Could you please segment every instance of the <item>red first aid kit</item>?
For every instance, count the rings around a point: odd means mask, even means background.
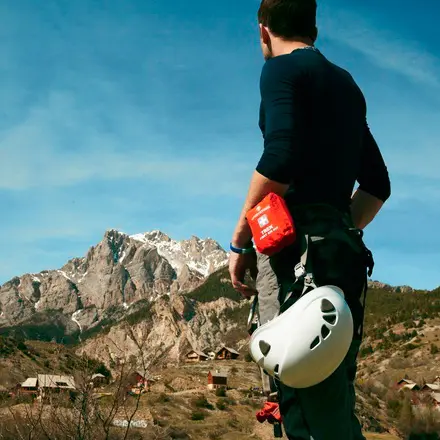
[[[251,229],[255,245],[258,252],[266,255],[271,256],[279,252],[285,247],[294,243],[296,239],[296,229],[291,215],[284,199],[274,193],[270,193],[256,206],[246,214],[246,218]]]

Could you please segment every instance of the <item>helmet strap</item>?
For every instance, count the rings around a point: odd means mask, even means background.
[[[310,246],[311,242],[319,241],[324,239],[324,237],[309,237],[309,235],[305,235],[305,249],[302,255],[299,263],[295,266],[294,271],[295,278],[294,285],[299,282],[303,280],[304,287],[302,293],[300,297],[304,296],[307,293],[311,290],[316,289],[317,285],[315,283],[313,274],[311,266],[311,262],[309,258],[309,254]],[[293,293],[293,288],[284,299],[283,304],[287,302],[291,297]]]

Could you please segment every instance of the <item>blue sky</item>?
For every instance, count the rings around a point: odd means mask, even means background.
[[[224,0],[219,11],[219,3],[199,0],[166,2],[149,0],[50,0],[43,2],[18,0],[0,3],[0,69],[3,89],[0,105],[0,186],[2,249],[0,257],[0,284],[19,274],[61,267],[71,257],[84,255],[89,247],[101,240],[106,229],[117,228],[130,234],[159,228],[178,240],[194,235],[216,238],[226,248],[247,188],[249,178],[263,150],[258,126],[259,78],[262,64],[255,18],[258,0]],[[367,97],[370,126],[383,152],[391,174],[393,194],[380,216],[366,231],[366,241],[376,257],[375,280],[430,289],[440,285],[440,235],[437,230],[440,214],[440,41],[436,19],[440,14],[440,4],[433,0],[425,0],[425,8],[414,8],[414,2],[391,0],[381,1],[328,0],[319,4],[320,35],[317,45],[328,58],[350,70]]]

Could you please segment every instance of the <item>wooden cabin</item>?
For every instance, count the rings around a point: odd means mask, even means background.
[[[237,351],[228,347],[223,347],[217,351],[216,355],[216,359],[219,360],[233,360],[237,359],[240,355]]]
[[[208,390],[212,390],[220,388],[227,388],[227,380],[228,378],[227,373],[221,372],[218,370],[214,371],[209,371],[208,376]]]
[[[420,386],[416,383],[409,379],[404,378],[397,382],[396,386],[399,391],[402,390],[407,389],[411,391],[418,391],[420,390]]]
[[[202,351],[192,350],[186,356],[186,362],[195,363],[204,361],[208,360],[209,356],[203,352]]]

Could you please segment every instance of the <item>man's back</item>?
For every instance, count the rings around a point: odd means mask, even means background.
[[[327,203],[344,210],[348,209],[356,179],[370,190],[374,186],[373,192],[385,193],[388,175],[378,148],[366,125],[366,103],[362,93],[350,74],[329,61],[317,49],[307,48],[293,51],[289,54],[269,59],[263,69],[261,77],[261,96],[260,125],[265,141],[265,152],[256,170],[263,175],[278,182],[290,184],[290,191],[285,195],[289,205],[317,203]]]

